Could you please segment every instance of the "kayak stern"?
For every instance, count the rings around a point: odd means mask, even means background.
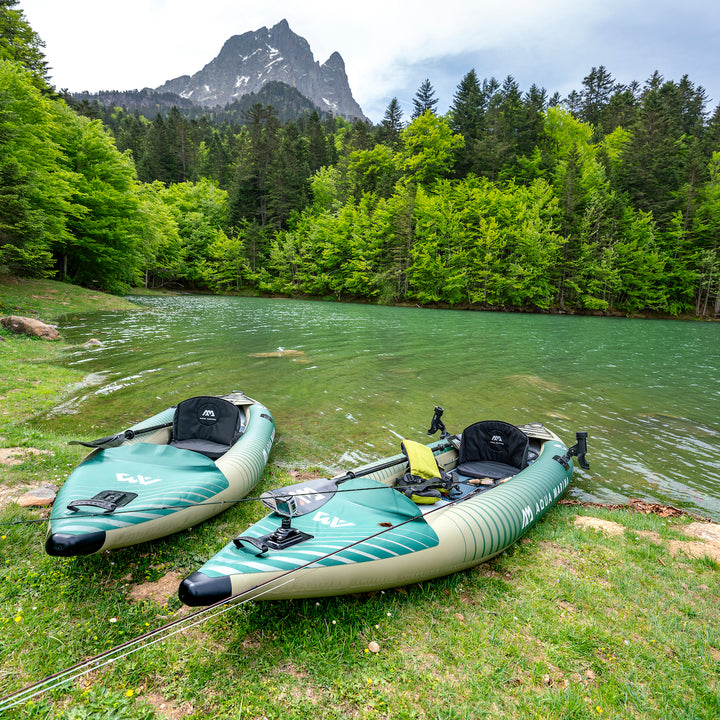
[[[210,605],[220,601],[225,600],[233,595],[231,577],[226,576],[211,577],[200,571],[196,571],[181,582],[178,592],[179,599],[186,605],[193,607]]]
[[[103,546],[106,540],[106,531],[97,531],[83,534],[57,533],[53,533],[48,536],[45,545],[46,552],[51,556],[64,557],[88,555],[98,552]]]

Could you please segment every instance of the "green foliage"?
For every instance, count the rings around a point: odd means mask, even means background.
[[[36,276],[46,275],[52,272],[52,244],[70,239],[66,216],[71,211],[72,175],[66,165],[62,144],[63,128],[63,112],[58,103],[43,96],[37,88],[30,73],[13,62],[0,60],[0,176],[3,182],[0,192],[0,243],[3,261],[14,271]]]
[[[465,143],[463,137],[452,132],[446,121],[427,110],[413,121],[403,132],[403,158],[402,167],[407,180],[426,185],[448,175],[452,167],[455,152]]]
[[[114,142],[98,120],[90,121],[62,108],[67,116],[65,147],[68,169],[73,175],[72,208],[66,221],[72,239],[55,244],[55,251],[63,256],[65,274],[81,285],[96,286],[119,294],[137,283],[140,264],[143,223],[140,214],[140,195],[131,158],[118,152]]]
[[[15,9],[19,4],[18,0],[0,0],[0,60],[8,60],[16,63],[31,73],[33,85],[39,89],[48,90],[48,68],[43,51],[44,43],[27,22],[21,9]]]
[[[139,281],[150,287],[172,284],[209,291],[293,292],[391,302],[443,303],[452,306],[556,308],[565,311],[624,313],[642,312],[720,314],[718,165],[720,109],[707,120],[705,91],[685,77],[675,83],[655,74],[644,84],[620,85],[603,65],[594,68],[564,101],[533,84],[524,94],[514,78],[480,80],[473,69],[461,80],[447,116],[437,116],[433,85],[426,79],[415,96],[413,120],[405,126],[397,97],[391,101],[381,125],[326,117],[311,109],[293,122],[279,116],[274,105],[292,89],[276,85],[238,105],[235,115],[199,117],[140,94],[135,100],[158,105],[154,120],[85,99],[73,102],[71,110],[49,92],[43,78],[42,45],[11,0],[0,1],[0,22],[7,33],[0,48],[0,265],[27,276],[53,276],[118,292]]]
[[[229,239],[226,234],[228,208],[227,193],[208,180],[204,179],[197,183],[177,183],[159,190],[160,197],[167,207],[177,229],[179,257],[174,265],[177,274],[172,280],[185,283],[194,288],[206,289],[213,285],[222,286],[222,278],[226,276],[228,270],[223,264],[228,262],[233,269],[236,261],[228,254]],[[212,267],[212,259],[219,260],[220,266]]]

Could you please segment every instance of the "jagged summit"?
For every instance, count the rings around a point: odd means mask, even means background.
[[[267,82],[278,81],[294,87],[322,110],[348,119],[365,117],[351,93],[342,57],[335,51],[322,66],[315,60],[308,42],[291,30],[288,21],[284,19],[271,28],[263,27],[257,30],[230,37],[225,43],[217,57],[192,76],[185,75],[171,80],[154,90],[158,92],[171,92],[202,106],[223,106],[249,93],[257,93]]]

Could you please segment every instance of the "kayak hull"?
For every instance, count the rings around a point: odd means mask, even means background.
[[[467,484],[461,498],[442,500],[434,505],[419,506],[391,487],[408,467],[400,455],[396,466],[341,484],[341,488],[366,494],[371,511],[352,506],[353,492],[341,497],[339,492],[316,512],[292,518],[292,526],[314,537],[290,548],[262,553],[244,541],[239,549],[233,541],[180,584],[179,598],[190,606],[207,605],[237,594],[259,599],[283,599],[327,596],[381,590],[440,577],[478,565],[502,553],[544,516],[568,487],[573,471],[572,461],[558,462],[568,449],[557,437],[541,426],[524,426],[542,437],[532,439],[539,454],[532,464],[508,480],[486,490]],[[457,451],[443,443],[431,443],[439,466],[450,472],[457,464]],[[274,512],[247,530],[241,537],[258,537],[279,524],[280,517]],[[358,520],[369,511],[373,521],[364,524]]]
[[[136,432],[145,428],[168,425],[148,433],[139,433],[119,446],[95,450],[89,454],[64,483],[53,506],[45,544],[46,551],[53,556],[87,555],[106,550],[128,546],[173,534],[210,518],[231,506],[252,490],[262,477],[274,437],[274,421],[268,409],[239,392],[225,397],[238,406],[245,415],[245,428],[237,442],[217,460],[212,460],[198,453],[169,445],[174,408],[169,408],[130,428]],[[110,498],[114,507],[110,511],[103,498]]]

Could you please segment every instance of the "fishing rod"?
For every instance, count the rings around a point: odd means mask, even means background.
[[[122,658],[223,613],[238,605],[257,599],[277,588],[294,581],[293,574],[321,562],[358,545],[381,536],[442,509],[446,509],[483,491],[479,486],[475,491],[444,503],[350,543],[288,570],[274,577],[259,583],[248,589],[212,604],[187,616],[170,622],[156,629],[143,634],[58,672],[48,676],[0,699],[0,711],[20,704],[40,694],[51,690]]]
[[[156,505],[148,507],[116,509],[110,511],[114,517],[124,514],[134,514],[140,512],[171,510],[181,510],[199,506],[224,505],[232,505],[245,502],[263,501],[263,495],[246,497],[236,499],[179,503],[172,505]],[[407,462],[407,458],[403,456],[396,456],[384,462],[354,471],[349,471],[342,475],[329,478],[327,482],[339,485],[354,478],[360,478]],[[28,525],[49,522],[50,518],[33,518],[24,520],[4,521],[0,522],[0,527],[5,527],[19,525]],[[98,512],[82,513],[82,519],[99,517],[110,514],[106,511]],[[454,447],[451,441],[441,445],[439,440],[432,449],[442,451]],[[356,492],[358,489],[345,489],[337,488],[332,492]],[[300,497],[307,495],[315,495],[317,491],[305,493],[292,493]]]

